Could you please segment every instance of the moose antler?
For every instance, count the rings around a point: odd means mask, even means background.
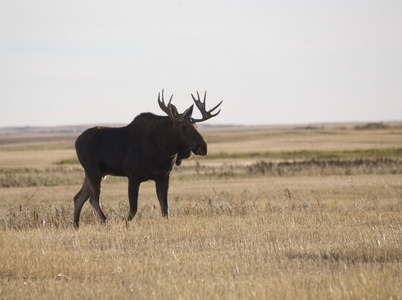
[[[164,101],[164,89],[162,89],[162,101],[160,98],[160,93],[158,93],[158,103],[162,111],[164,111],[169,117],[173,122],[179,122],[184,120],[184,118],[189,110],[188,108],[183,114],[179,115],[179,114],[176,108],[172,103],[171,105],[171,101],[173,97],[173,93],[169,100],[167,107]]]
[[[196,105],[200,111],[202,115],[202,119],[193,119],[193,122],[202,122],[207,120],[218,115],[219,114],[221,110],[214,114],[211,113],[220,106],[223,101],[223,100],[217,105],[212,109],[207,112],[206,109],[206,94],[207,92],[205,90],[204,97],[203,103],[200,99],[200,96],[197,90],[197,93],[198,99],[195,99],[195,98],[192,93],[191,95]]]
[[[160,93],[158,93],[158,103],[160,107],[169,117],[174,118],[175,118],[172,113],[171,106],[171,101],[173,97],[173,93],[172,96],[170,98],[169,102],[167,106],[166,105],[164,102],[164,89],[162,89],[162,101],[160,98]]]

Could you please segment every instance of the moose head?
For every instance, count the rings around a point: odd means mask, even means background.
[[[203,156],[207,155],[207,144],[205,139],[197,129],[197,123],[205,121],[220,114],[220,109],[217,113],[213,114],[213,111],[217,109],[221,104],[223,100],[211,110],[207,111],[206,108],[206,91],[202,102],[199,94],[197,90],[197,100],[191,93],[192,98],[202,115],[202,119],[196,119],[192,118],[192,115],[194,104],[192,105],[181,114],[179,114],[177,108],[171,103],[173,96],[171,96],[167,105],[165,104],[164,97],[164,90],[162,90],[162,100],[159,92],[158,97],[158,103],[160,107],[169,117],[172,121],[174,126],[179,128],[179,133],[182,144],[187,148],[191,150],[194,154]]]

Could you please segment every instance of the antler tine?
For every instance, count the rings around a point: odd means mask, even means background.
[[[164,102],[164,89],[162,89],[162,101],[160,98],[160,94],[161,94],[159,91],[158,96],[158,103],[160,107],[162,110],[163,111],[166,113],[168,113],[169,109],[168,111],[168,108]]]
[[[195,98],[192,93],[191,95],[196,105],[200,111],[202,115],[202,119],[193,119],[194,122],[202,122],[207,120],[218,115],[219,114],[221,110],[214,114],[211,113],[215,110],[220,106],[223,101],[223,100],[217,105],[212,109],[208,111],[206,111],[206,94],[207,92],[205,90],[204,97],[204,101],[202,102],[199,95],[198,90],[197,93],[198,99],[195,99]]]
[[[178,120],[178,118],[177,118],[173,115],[171,106],[172,106],[171,102],[173,97],[173,93],[169,100],[167,107],[164,100],[164,89],[162,89],[162,101],[160,98],[160,93],[158,93],[158,103],[162,111],[164,111],[170,118],[174,122]]]
[[[217,104],[219,105],[217,105],[212,109],[208,112],[212,112],[216,109],[222,104],[223,100],[222,100]],[[212,116],[217,116],[215,115],[219,114],[220,110],[214,115]]]
[[[198,108],[201,112],[205,109],[205,106],[203,106],[199,96],[198,90],[197,93],[198,99],[195,98],[193,94],[191,94],[193,100]]]

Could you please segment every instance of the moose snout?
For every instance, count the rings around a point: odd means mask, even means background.
[[[200,144],[196,144],[196,145],[192,151],[194,154],[198,155],[203,156],[207,155],[207,144],[205,143],[198,143]]]

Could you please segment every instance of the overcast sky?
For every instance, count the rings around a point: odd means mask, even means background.
[[[134,0],[122,1],[0,0],[0,126],[45,126],[83,124],[128,123],[139,113],[146,111],[162,114],[157,103],[157,94],[164,87],[167,95],[174,94],[173,103],[183,112],[191,103],[191,92],[208,90],[207,106],[211,107],[223,99],[221,115],[207,122],[211,124],[287,124],[344,121],[381,121],[402,120],[402,0],[315,0],[186,1],[182,0],[138,1]]]

